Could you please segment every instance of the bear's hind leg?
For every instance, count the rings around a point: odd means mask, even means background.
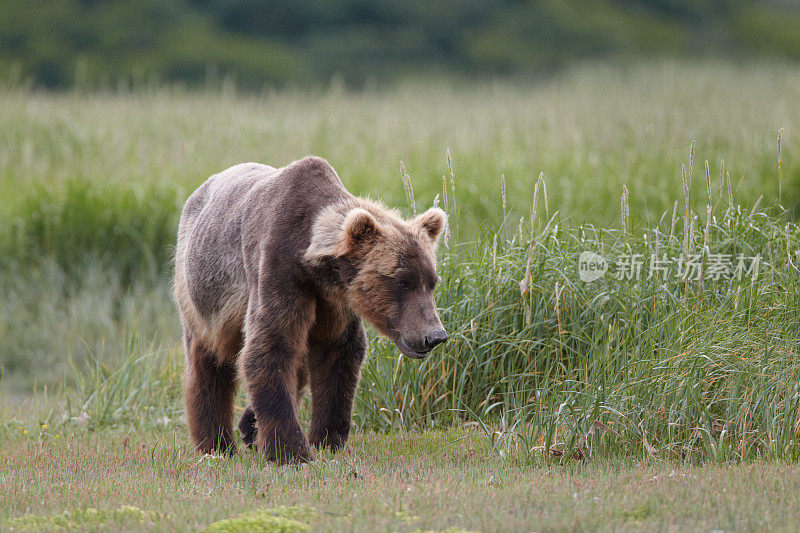
[[[184,387],[187,419],[191,436],[197,450],[203,453],[221,452],[230,454],[235,451],[232,427],[233,405],[237,381],[237,371],[234,365],[219,362],[217,356],[197,339],[187,333],[186,338],[187,362]]]
[[[255,440],[257,435],[255,414],[251,406],[248,403],[239,421],[238,426],[243,441],[248,448],[251,448]]]

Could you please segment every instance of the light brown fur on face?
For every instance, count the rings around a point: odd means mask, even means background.
[[[175,294],[184,330],[187,364],[185,383],[187,416],[193,441],[201,452],[234,450],[231,423],[232,403],[238,381],[244,381],[250,403],[239,425],[244,441],[277,462],[305,461],[312,457],[309,445],[337,448],[345,443],[349,430],[353,398],[366,348],[362,317],[392,339],[406,356],[421,357],[446,337],[437,313],[432,291],[436,281],[434,246],[447,221],[443,212],[435,207],[409,222],[379,203],[351,196],[327,162],[310,156],[280,169],[252,163],[238,165],[210,178],[188,198],[181,216],[175,262]],[[312,392],[312,419],[310,435],[306,436],[296,420],[297,403],[307,382]]]

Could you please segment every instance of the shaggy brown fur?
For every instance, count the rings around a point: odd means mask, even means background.
[[[245,382],[250,403],[238,424],[245,443],[254,445],[271,460],[281,462],[308,461],[312,456],[309,445],[340,448],[348,437],[354,396],[366,348],[366,338],[361,318],[367,319],[380,332],[393,340],[403,354],[419,359],[447,337],[437,314],[433,291],[437,280],[434,254],[436,242],[446,223],[444,212],[435,207],[408,222],[378,203],[351,196],[327,161],[312,156],[279,169],[252,163],[235,166],[209,179],[190,196],[183,209],[176,252],[175,293],[182,320],[186,352],[185,397],[190,433],[199,451],[234,451],[231,417],[238,376]],[[308,439],[296,421],[297,404],[307,383],[312,392],[312,422]]]

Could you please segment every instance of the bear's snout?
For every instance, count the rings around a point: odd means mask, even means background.
[[[424,339],[424,345],[426,350],[429,351],[438,345],[444,342],[448,339],[447,333],[443,327],[432,330],[426,335]]]
[[[426,334],[409,338],[402,335],[400,335],[394,339],[396,345],[403,354],[414,359],[422,359],[436,346],[446,341],[448,337],[446,330],[440,325],[433,329],[429,330]]]

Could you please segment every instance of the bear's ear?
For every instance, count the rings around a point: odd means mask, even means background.
[[[430,240],[431,244],[435,246],[439,238],[447,223],[447,215],[443,210],[437,207],[432,207],[412,220],[409,225],[422,236]]]
[[[304,256],[307,261],[315,262],[328,257],[339,257],[352,252],[371,240],[379,231],[379,224],[369,212],[361,208],[355,208],[345,213],[332,208],[326,208],[317,218],[313,226],[310,244]]]
[[[348,212],[344,219],[342,227],[343,233],[341,250],[345,254],[353,251],[362,245],[370,241],[378,234],[379,230],[378,223],[371,213],[361,208],[354,208]]]

